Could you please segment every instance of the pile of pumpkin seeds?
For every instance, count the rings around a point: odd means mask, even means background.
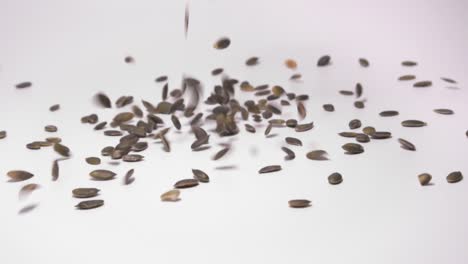
[[[163,143],[160,151],[171,152],[171,144],[168,135],[180,130],[187,120],[194,140],[190,147],[194,153],[210,149],[210,137],[234,137],[238,135],[242,127],[249,133],[257,133],[260,124],[267,124],[264,134],[266,138],[272,138],[271,131],[281,129],[289,129],[293,134],[306,133],[314,128],[314,122],[304,121],[307,117],[307,110],[305,102],[310,98],[308,94],[295,94],[278,85],[262,84],[257,85],[245,80],[239,80],[228,76],[223,68],[217,68],[210,71],[213,76],[221,76],[220,81],[207,96],[203,99],[204,89],[203,82],[193,77],[183,76],[180,88],[169,89],[169,78],[165,75],[158,76],[154,81],[161,86],[161,101],[138,100],[131,95],[122,95],[114,101],[104,93],[97,93],[93,99],[98,107],[119,109],[131,105],[131,111],[118,111],[111,120],[101,120],[97,113],[87,114],[81,118],[82,125],[90,125],[90,129],[101,131],[106,136],[116,138],[116,145],[102,146],[101,157],[90,156],[84,160],[79,161],[95,167],[89,174],[91,181],[108,181],[115,180],[119,173],[99,168],[102,159],[135,163],[145,161],[144,151],[151,145],[141,139]],[[376,140],[392,140],[393,136],[391,131],[381,131],[368,124],[363,124],[358,118],[348,121],[349,131],[337,132],[337,136],[345,137],[351,141],[341,146],[346,155],[358,155],[365,152],[364,145]],[[192,175],[184,176],[159,197],[164,202],[177,202],[181,200],[181,190],[209,183],[211,178],[201,168],[192,168]],[[73,159],[72,151],[62,141],[59,136],[39,140],[26,144],[26,149],[33,150],[50,147],[62,157],[52,161],[51,181],[59,180],[59,163],[65,160]],[[83,210],[97,208],[104,205],[104,200],[95,198],[101,192],[96,187],[77,187],[70,192],[75,199],[86,199],[76,203],[75,208]],[[364,109],[367,98],[363,100],[364,86],[360,83],[356,83],[353,90],[339,90],[339,96],[355,97],[352,105],[358,109]],[[277,151],[283,151],[286,155],[284,159],[286,163],[298,157],[291,148],[303,147],[302,141],[293,135],[280,140],[285,144]],[[431,87],[434,83],[425,79],[419,79],[414,75],[409,73],[396,78],[399,82],[407,82],[419,89]],[[31,172],[15,169],[6,173],[11,182],[30,181],[35,176]],[[304,158],[319,162],[329,160],[327,150],[313,149],[308,151]],[[32,192],[40,187],[37,183],[28,183],[19,189],[19,198],[24,199]],[[212,155],[212,160],[219,160],[233,151],[231,144],[225,144]],[[401,122],[402,127],[417,128],[429,125],[423,120],[408,119]],[[311,201],[304,199],[293,199],[287,202],[291,208],[306,208],[311,206]],[[282,170],[281,164],[266,164],[258,170],[259,174],[273,173]],[[213,43],[213,49],[226,50],[231,44],[229,37],[222,37]],[[319,68],[332,67],[333,62],[331,55],[323,55],[318,58],[316,64]],[[398,138],[395,142],[405,150],[416,152],[416,146],[407,139]],[[461,171],[453,171],[446,176],[446,181],[451,184],[459,182],[464,178]],[[330,185],[341,185],[345,178],[337,171],[327,177]],[[422,186],[430,185],[432,177],[428,172],[415,176]],[[123,177],[123,184],[128,185],[134,182],[135,169],[130,169]],[[298,119],[282,119],[283,113],[292,104]],[[261,63],[261,58],[253,56],[245,60],[245,67],[254,67]],[[296,71],[298,67],[298,61],[289,58],[284,61],[285,68]],[[398,110],[384,110],[377,114],[386,119],[399,115]],[[253,94],[258,100],[241,101],[236,95],[241,92]],[[189,29],[189,9],[187,4],[185,11],[184,32],[186,39]],[[433,112],[443,115],[455,115],[453,110],[439,107]],[[32,82],[24,81],[15,85],[17,89],[27,89],[33,86]],[[360,67],[367,68],[372,64],[365,58],[358,58],[357,63]],[[36,208],[38,204],[30,204],[19,210],[20,214],[29,212]],[[415,61],[403,60],[402,67],[409,69],[418,65]],[[56,125],[45,125],[45,131],[52,133],[60,133]],[[303,74],[296,72],[288,78],[291,82],[300,81]],[[324,101],[323,110],[329,112],[335,112],[335,106]],[[458,84],[455,80],[441,76],[442,81],[452,85]],[[60,111],[60,104],[55,104],[49,107],[50,112]],[[128,56],[124,58],[124,63],[135,63],[135,58]],[[6,140],[7,132],[1,129],[0,140]],[[161,116],[170,116],[171,124],[166,124]],[[208,114],[200,109],[202,104],[209,109]],[[236,167],[226,166],[216,169],[231,169]],[[468,129],[465,133],[468,138]]]

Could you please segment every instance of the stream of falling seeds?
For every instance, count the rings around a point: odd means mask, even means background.
[[[106,136],[118,138],[118,142],[113,146],[104,146],[101,152],[103,159],[108,159],[109,164],[119,165],[120,161],[127,162],[144,162],[145,156],[133,152],[144,152],[149,146],[148,142],[139,140],[144,139],[161,143],[161,151],[171,152],[170,134],[181,133],[182,124],[188,124],[194,137],[190,147],[194,153],[211,150],[210,137],[233,137],[238,135],[240,126],[250,133],[256,133],[258,126],[254,123],[267,123],[264,133],[268,140],[276,136],[271,132],[280,129],[288,129],[294,133],[303,133],[314,129],[314,121],[304,121],[307,117],[307,110],[304,102],[309,99],[309,95],[290,92],[278,85],[260,84],[256,85],[228,77],[222,67],[211,70],[213,76],[221,76],[221,81],[206,98],[202,98],[203,92],[203,83],[194,77],[183,74],[180,88],[169,90],[168,78],[165,74],[156,78],[155,82],[162,85],[162,101],[153,103],[150,99],[141,99],[141,104],[130,95],[122,95],[113,103],[110,97],[102,92],[97,92],[92,99],[100,109],[121,108],[131,105],[132,112],[125,111],[117,113],[111,121],[99,121],[99,116],[94,113],[83,116],[80,121],[84,124],[91,124],[93,130],[100,131]],[[367,143],[376,140],[392,139],[392,133],[388,131],[379,131],[368,125],[361,129],[363,125],[360,119],[352,119],[345,125],[354,132],[344,131],[336,134],[354,141],[341,146],[347,155],[356,155],[364,153],[365,149],[360,143]],[[180,202],[181,189],[192,188],[211,181],[209,175],[199,168],[192,168],[192,174],[190,178],[183,177],[159,197],[164,202]],[[57,158],[52,161],[52,181],[59,181],[59,161],[72,158],[72,152],[58,136],[27,143],[26,148],[33,150],[51,147],[61,158]],[[358,109],[365,109],[366,99],[361,99],[365,89],[362,83],[357,82],[353,90],[341,90],[337,92],[341,95],[350,98],[351,104]],[[410,72],[395,79],[419,89],[428,89],[436,83],[430,80],[419,80]],[[105,181],[114,180],[119,173],[97,168],[89,172],[90,181]],[[75,199],[88,199],[99,195],[100,190],[96,188],[83,188],[77,187],[70,192]],[[6,173],[11,182],[29,181],[35,175],[28,171],[15,169]],[[327,150],[318,150],[308,150],[304,158],[317,162],[329,162]],[[288,80],[292,81],[300,81],[303,75],[298,72],[298,62],[291,58],[284,60],[284,66],[289,70],[294,72]],[[104,205],[104,199],[82,200],[75,207],[81,210],[94,209]],[[218,160],[233,152],[232,145],[233,139],[220,145],[224,148],[215,150],[212,160]],[[19,191],[19,199],[26,199],[31,193],[40,188],[38,184],[30,183],[23,186]],[[224,52],[231,44],[231,38],[222,36],[212,44],[213,48]],[[306,208],[311,206],[311,201],[304,199],[293,199],[287,202],[291,208]],[[409,119],[401,122],[402,127],[415,128],[429,126],[425,121]],[[318,57],[316,64],[318,68],[334,66],[331,54]],[[185,43],[189,34],[190,6],[188,0],[185,5],[184,26]],[[283,170],[281,164],[270,164],[259,169],[258,174],[268,174]],[[461,171],[452,171],[446,177],[446,181],[451,184],[459,182],[464,178]],[[336,172],[324,178],[333,186],[343,183],[343,176]],[[303,147],[302,141],[293,136],[279,139],[282,143],[297,147]],[[397,138],[396,142],[403,149],[415,152],[417,148],[407,139]],[[135,181],[135,169],[131,169],[124,174],[122,184],[129,185]],[[416,177],[422,186],[430,185],[432,177],[429,173],[422,173]],[[285,120],[281,118],[291,105],[295,105],[295,112],[299,118]],[[296,153],[284,145],[277,150],[286,153],[285,162],[295,159]],[[260,57],[252,56],[245,60],[245,67],[253,67],[261,63]],[[101,165],[101,159],[97,157],[88,157],[82,162],[95,167]],[[379,113],[382,118],[391,118],[399,115],[398,110],[386,110]],[[33,203],[20,209],[17,214],[26,214],[37,208],[39,204]],[[239,91],[250,94],[259,99],[242,101],[236,95]],[[432,111],[440,115],[454,115],[454,110],[446,108],[437,108]],[[400,65],[407,70],[418,66],[417,62],[410,60],[403,60]],[[368,68],[371,64],[368,59],[360,57],[356,63],[363,68]],[[32,87],[32,82],[24,81],[16,84],[16,89],[28,89]],[[215,166],[214,170],[229,170],[238,169],[237,165]],[[325,102],[322,109],[327,112],[335,112],[335,105]],[[458,84],[455,79],[440,76],[440,80],[451,85]],[[201,102],[211,108],[208,114],[201,111],[199,106]],[[44,130],[53,133],[58,132],[57,126],[47,125]],[[50,112],[60,111],[60,104],[55,104],[49,107]],[[7,131],[0,130],[0,140],[7,140]],[[159,115],[169,116],[172,124],[166,124]],[[131,55],[124,58],[125,63],[135,63]],[[462,132],[468,137],[468,131]]]

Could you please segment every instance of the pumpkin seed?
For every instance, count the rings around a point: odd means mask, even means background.
[[[303,124],[300,124],[295,127],[295,131],[298,132],[304,132],[312,129],[314,126],[313,122],[309,123]]]
[[[52,125],[48,125],[46,126],[45,127],[45,131],[48,132],[57,132],[57,130],[58,130],[56,126]]]
[[[363,91],[363,87],[362,84],[358,83],[357,83],[355,87],[356,98],[357,96],[358,98],[362,96]]]
[[[399,77],[398,80],[401,81],[407,81],[416,79],[416,76],[414,75],[403,75]]]
[[[271,166],[267,166],[260,169],[259,172],[261,174],[274,172],[279,171],[282,169],[280,165],[269,165]]]
[[[137,154],[127,154],[122,157],[122,160],[126,162],[138,162],[143,160],[144,158],[144,156]]]
[[[386,139],[391,138],[391,134],[390,132],[382,131],[377,131],[375,132],[371,135],[372,140],[373,139]]]
[[[308,159],[313,160],[320,161],[329,160],[327,156],[328,156],[328,153],[326,151],[322,150],[315,150],[307,153],[306,156]]]
[[[406,60],[408,61],[404,61],[401,63],[403,67],[404,66],[410,67],[418,65],[417,64],[417,62],[411,61],[410,61]]]
[[[0,131],[0,139],[2,139],[6,138],[7,134],[7,132],[5,131]]]
[[[418,175],[418,179],[421,185],[424,186],[429,184],[432,178],[432,176],[431,175],[427,173],[423,173],[423,174]]]
[[[370,142],[370,137],[368,135],[361,133],[360,133],[356,135],[356,141],[360,143],[366,143]]]
[[[294,199],[296,200],[292,200],[288,201],[288,203],[289,207],[294,208],[303,208],[310,207],[311,205],[311,201],[303,199]]]
[[[60,105],[59,104],[55,104],[49,107],[49,111],[54,112],[60,109]]]
[[[27,184],[22,187],[19,192],[19,199],[22,200],[29,196],[34,191],[40,188],[40,186],[39,184],[31,183],[29,184]]]
[[[104,170],[100,169],[101,170],[95,170],[90,173],[90,175],[93,179],[101,181],[104,181],[113,179],[116,175],[114,172],[108,170]]]
[[[353,138],[357,137],[358,133],[352,132],[342,132],[338,133],[340,136],[348,138]]]
[[[248,66],[253,66],[258,64],[259,62],[259,58],[257,57],[251,57],[247,59],[245,63]]]
[[[199,183],[200,182],[196,179],[184,179],[179,181],[174,184],[174,187],[178,189],[185,188],[189,188],[197,186]]]
[[[353,91],[345,90],[340,90],[339,92],[341,95],[350,96],[354,95],[354,92]]]
[[[98,93],[97,95],[96,93],[95,99],[98,104],[99,105],[104,108],[111,108],[112,106],[111,101],[108,96],[103,93]]]
[[[364,128],[363,129],[363,133],[369,136],[370,136],[377,131],[376,130],[374,127],[368,126]]]
[[[253,126],[249,124],[245,124],[245,127],[246,131],[250,132],[251,133],[255,133],[256,131],[255,127],[253,127]]]
[[[75,206],[77,209],[84,210],[92,209],[100,207],[105,204],[103,200],[88,200],[79,203]]]
[[[60,143],[55,143],[54,146],[54,150],[61,155],[65,157],[69,157],[70,155],[70,149],[64,145],[63,145]]]
[[[451,172],[446,178],[447,182],[450,183],[455,183],[460,182],[463,178],[463,176],[461,172],[459,171],[453,171],[455,172]]]
[[[100,190],[96,188],[77,188],[72,190],[72,193],[75,198],[91,198],[97,196]]]

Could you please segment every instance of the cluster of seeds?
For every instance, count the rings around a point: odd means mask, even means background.
[[[118,138],[116,145],[104,146],[101,151],[102,158],[131,163],[143,162],[146,158],[142,154],[149,146],[148,141],[161,142],[162,151],[171,152],[171,143],[169,135],[174,131],[181,131],[182,127],[187,123],[194,138],[190,147],[194,153],[210,149],[210,137],[215,136],[221,138],[239,135],[241,123],[247,133],[256,133],[263,123],[268,124],[263,132],[266,138],[273,138],[272,131],[279,129],[288,129],[296,133],[303,133],[314,129],[314,122],[307,120],[307,110],[305,102],[309,99],[309,95],[290,92],[278,85],[261,84],[257,85],[245,80],[241,81],[229,77],[221,67],[210,71],[213,76],[221,76],[219,84],[215,86],[206,98],[202,97],[204,89],[202,82],[194,77],[184,76],[180,87],[169,89],[169,78],[164,75],[156,78],[155,82],[161,85],[161,102],[141,101],[141,105],[130,95],[122,95],[114,102],[105,93],[99,92],[93,98],[98,107],[119,109],[131,105],[131,111],[120,111],[110,120],[101,121],[97,113],[87,114],[81,118],[81,123],[92,125],[93,130],[102,131],[103,135]],[[352,119],[346,124],[350,131],[338,132],[339,136],[357,141],[343,144],[344,154],[353,155],[365,153],[364,144],[377,140],[392,139],[392,133],[388,131],[380,131],[373,127],[363,123],[358,119]],[[192,176],[176,181],[171,188],[159,196],[162,202],[180,202],[181,189],[192,188],[210,182],[210,177],[202,169],[192,169]],[[59,180],[59,162],[72,158],[71,150],[61,142],[60,137],[51,137],[44,140],[28,143],[26,147],[31,150],[38,150],[45,147],[50,147],[62,157],[52,161],[52,181]],[[76,204],[77,209],[93,209],[104,205],[104,200],[94,198],[99,195],[100,190],[93,187],[80,187],[72,190],[72,197],[79,199],[87,199]],[[358,109],[365,109],[364,86],[360,83],[356,83],[353,90],[339,90],[338,94],[348,97],[356,96],[352,105]],[[296,159],[296,154],[291,148],[304,146],[302,140],[293,136],[284,137],[284,143],[292,147],[281,146],[281,150],[286,154],[284,161]],[[114,180],[118,174],[112,171],[98,168],[89,172],[90,179],[96,181],[107,181]],[[398,81],[406,82],[413,81],[412,86],[416,88],[427,88],[433,85],[431,80],[419,80],[412,74],[399,76]],[[25,181],[35,177],[32,173],[22,170],[13,170],[6,173],[11,182]],[[315,161],[327,161],[331,159],[325,149],[308,150],[305,158]],[[223,143],[220,149],[214,153],[211,160],[218,160],[233,151],[231,143]],[[19,195],[22,200],[41,186],[30,182],[20,189]],[[401,127],[414,128],[428,126],[425,121],[409,119],[401,122]],[[282,170],[281,164],[271,164],[258,169],[259,174],[273,173]],[[323,54],[316,62],[317,68],[330,67],[332,63],[332,56]],[[289,200],[289,206],[293,208],[303,208],[311,206],[311,201],[304,199]],[[231,44],[231,40],[223,36],[212,45],[217,50],[227,49]],[[328,176],[329,185],[340,185],[343,181],[343,176],[337,171]],[[398,138],[398,142],[403,150],[416,151],[415,145],[406,139]],[[446,179],[448,183],[456,183],[463,179],[462,173],[458,171],[449,174]],[[281,118],[285,109],[292,105],[298,119],[286,119]],[[128,185],[134,182],[134,168],[123,175],[123,184]],[[236,95],[239,91],[253,95],[259,100],[247,100],[242,103]],[[83,161],[92,166],[101,166],[101,157],[90,156]],[[432,177],[429,173],[423,173],[417,177],[421,185],[429,185]],[[247,67],[253,67],[261,63],[260,58],[253,56],[244,61]],[[399,112],[395,110],[384,110],[379,113],[380,117],[389,118],[398,116]],[[294,71],[298,70],[298,63],[290,58],[283,63],[287,68]],[[454,115],[453,109],[437,108],[433,112],[443,115]],[[184,31],[187,38],[189,23],[188,4],[185,11]],[[31,82],[21,82],[16,85],[17,90],[33,87]],[[327,112],[335,112],[335,105],[325,102],[322,109]],[[364,68],[370,67],[370,62],[364,58],[358,58],[358,64]],[[33,210],[38,204],[30,204],[18,212],[25,213]],[[44,130],[51,133],[59,132],[55,125],[47,125]],[[415,67],[417,63],[413,61],[402,61],[402,67]],[[290,77],[290,81],[299,81],[303,75],[296,72]],[[136,62],[132,56],[126,56],[123,62],[131,64]],[[52,112],[61,110],[59,103],[48,107]],[[447,83],[456,84],[453,79],[442,76],[441,80]],[[0,139],[6,138],[8,132],[0,130]],[[203,111],[200,106],[202,102],[209,111]],[[224,166],[216,169],[231,169],[236,167]],[[164,116],[168,117],[170,124],[166,123]]]

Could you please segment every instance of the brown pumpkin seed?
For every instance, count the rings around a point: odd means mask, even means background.
[[[365,108],[365,106],[364,101],[355,101],[354,104],[355,107],[359,109],[361,109]]]
[[[432,82],[430,81],[420,81],[415,83],[414,82],[413,87],[418,88],[423,88],[432,86]]]
[[[100,130],[104,129],[107,124],[107,122],[103,121],[105,122],[102,122],[98,124],[94,127],[94,130]]]
[[[117,114],[113,119],[113,121],[117,124],[119,124],[127,122],[133,119],[135,115],[131,112],[124,112]]]
[[[271,166],[267,166],[260,169],[259,172],[261,174],[265,173],[269,173],[279,171],[282,169],[280,165],[269,165]]]
[[[311,201],[303,199],[294,199],[296,200],[292,200],[288,201],[288,203],[289,207],[294,208],[306,208],[311,206]]]
[[[33,150],[37,150],[41,148],[41,144],[40,143],[36,141],[37,142],[28,143],[26,146],[26,148]]]
[[[104,181],[113,179],[116,175],[114,172],[108,170],[104,170],[100,169],[101,170],[95,170],[90,173],[90,176],[95,180]]]
[[[346,151],[345,154],[359,154],[364,152],[364,147],[363,149],[362,145],[355,143],[347,143],[342,146],[342,148]]]
[[[221,74],[224,70],[222,69],[224,68],[217,68],[213,70],[212,70],[211,74],[214,76]]]
[[[177,130],[180,130],[181,128],[181,124],[178,118],[176,117],[178,116],[172,115],[171,118],[171,120],[174,126]]]
[[[127,154],[122,157],[122,160],[126,162],[138,162],[143,160],[144,158],[144,156],[137,154]]]
[[[16,182],[28,180],[34,176],[34,174],[28,172],[23,170],[13,170],[8,172],[7,171],[7,176],[10,177],[10,182]]]
[[[411,151],[415,151],[416,149],[416,147],[410,142],[404,139],[400,138],[398,140],[401,145],[401,148]]]
[[[350,121],[349,124],[349,128],[352,129],[356,129],[361,127],[362,125],[361,121],[358,119],[354,119]]]
[[[75,206],[77,209],[84,210],[92,209],[100,207],[103,205],[104,205],[104,200],[88,200],[79,203]]]
[[[307,153],[306,156],[308,159],[318,161],[322,161],[329,160],[327,151],[322,150],[315,150]]]
[[[176,189],[163,193],[160,197],[161,199],[161,201],[170,202],[175,202],[180,200],[179,195],[180,197],[180,191]]]
[[[121,131],[117,130],[105,130],[104,133],[104,135],[109,136],[121,136],[124,134]]]
[[[422,127],[427,125],[428,124],[424,122],[419,120],[406,120],[401,123],[403,127]]]
[[[64,145],[63,145],[60,143],[55,143],[54,146],[54,150],[61,155],[65,157],[69,157],[70,155],[70,149]]]
[[[302,121],[306,116],[307,114],[306,109],[303,103],[302,102],[298,102],[297,106],[297,110],[300,118]]]
[[[196,179],[184,179],[179,181],[174,184],[174,187],[178,189],[185,188],[189,188],[197,186],[199,183],[200,182]]]
[[[5,131],[0,131],[0,139],[2,139],[6,138],[7,134],[7,132]]]
[[[110,156],[114,150],[114,147],[110,146],[106,146],[108,147],[104,147],[101,151],[101,155],[104,156]]]
[[[285,139],[286,143],[290,144],[291,145],[298,146],[302,146],[302,141],[297,138],[291,137],[286,137]]]
[[[454,114],[454,111],[450,109],[436,109],[433,111],[439,114],[446,115],[450,115]]]
[[[216,49],[223,49],[227,48],[230,44],[231,42],[229,38],[223,37],[219,39],[214,43],[213,47]]]
[[[266,128],[264,133],[266,137],[267,136],[270,134],[270,133],[272,129],[273,125],[270,123]]]
[[[451,172],[446,178],[447,182],[450,183],[455,183],[460,182],[463,178],[463,176],[461,172],[459,171],[453,171],[455,172]]]
[[[17,84],[14,86],[18,89],[21,89],[28,88],[32,86],[32,83],[30,82],[22,82]]]
[[[331,185],[336,185],[342,183],[343,179],[341,174],[337,172],[335,172],[328,176],[328,180]]]
[[[331,58],[329,55],[325,55],[321,57],[320,57],[318,61],[317,62],[317,66],[321,67],[326,66],[330,64]]]
[[[293,160],[295,157],[296,156],[294,152],[290,149],[286,147],[285,147],[280,148],[288,155],[286,157],[285,155],[285,160]]]
[[[194,178],[200,182],[207,183],[209,182],[209,176],[204,172],[198,169],[192,169],[193,174]]]
[[[338,133],[340,136],[348,138],[353,138],[357,137],[358,133],[352,132],[342,132]]]
[[[90,198],[94,197],[98,195],[100,190],[96,188],[76,188],[72,190],[73,197],[78,198]]]
[[[294,128],[297,126],[298,122],[297,120],[293,119],[288,119],[285,124],[286,124],[287,127]]]
[[[418,175],[418,179],[421,185],[424,186],[428,185],[430,182],[432,178],[432,176],[431,175],[427,173],[423,173],[423,174]]]

